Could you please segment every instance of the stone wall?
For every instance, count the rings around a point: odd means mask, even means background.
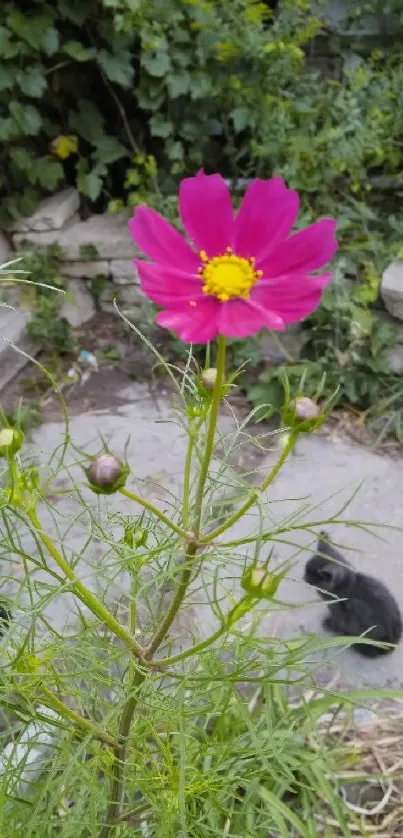
[[[127,227],[126,217],[107,214],[95,215],[84,221],[80,220],[78,213],[80,199],[77,191],[71,188],[62,191],[43,201],[33,215],[17,222],[10,231],[14,249],[18,252],[30,247],[44,252],[50,245],[57,244],[61,251],[60,273],[67,281],[68,298],[64,303],[62,313],[75,328],[93,317],[96,299],[101,309],[108,311],[112,310],[114,298],[126,313],[132,315],[139,309],[143,298],[133,260],[137,253]]]
[[[103,311],[112,311],[114,298],[129,317],[137,317],[144,299],[133,260],[138,254],[129,233],[126,217],[107,214],[95,215],[84,221],[79,219],[79,193],[74,189],[65,189],[42,202],[34,214],[17,222],[11,230],[11,239],[15,251],[20,251],[28,246],[44,251],[52,244],[57,244],[63,253],[59,268],[67,283],[68,296],[63,304],[62,313],[75,328],[91,319],[95,312],[97,303]],[[381,287],[381,294],[387,313],[383,316],[396,327],[396,344],[389,352],[390,363],[394,372],[403,373],[403,262],[395,261],[384,272]],[[274,340],[269,333],[262,338],[262,357],[269,363],[278,363],[288,358],[299,359],[303,345],[298,325],[279,335],[280,341]],[[11,259],[13,255],[6,238],[0,234],[0,255],[4,258]]]

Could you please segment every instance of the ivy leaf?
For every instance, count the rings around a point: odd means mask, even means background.
[[[104,135],[99,137],[96,143],[96,157],[99,162],[105,165],[110,164],[128,155],[129,153],[127,149],[118,139],[112,136]]]
[[[9,68],[4,65],[0,67],[0,91],[12,88],[15,82],[14,75]]]
[[[10,149],[10,156],[15,166],[22,171],[28,172],[34,168],[33,164],[34,164],[33,158],[26,148],[22,147],[14,147]]]
[[[245,129],[248,125],[250,121],[250,111],[248,107],[244,106],[239,106],[233,109],[230,113],[231,118],[232,118],[235,130],[239,132]]]
[[[2,60],[12,58],[17,55],[19,49],[18,44],[12,43],[10,39],[11,35],[10,31],[4,26],[0,26],[0,53]]]
[[[169,120],[165,120],[158,115],[154,115],[150,120],[150,128],[152,135],[157,137],[166,138],[170,136],[173,132],[173,124]]]
[[[42,125],[42,119],[38,110],[33,105],[23,105],[19,102],[13,100],[9,105],[9,110],[17,129],[16,136],[20,135],[21,133],[28,136],[33,136],[38,134]]]
[[[40,98],[47,88],[47,82],[46,78],[39,68],[34,67],[25,71],[21,71],[16,74],[16,81],[23,93],[34,98]]]
[[[101,193],[103,183],[102,176],[106,171],[104,167],[100,166],[96,166],[90,171],[88,171],[88,161],[81,159],[77,168],[77,187],[80,192],[90,198],[91,201],[95,201]]]
[[[61,51],[76,61],[81,62],[85,62],[90,60],[94,58],[97,52],[92,48],[88,48],[86,47],[78,41],[74,40],[70,40],[64,44]]]
[[[63,160],[68,158],[72,154],[78,154],[78,137],[75,135],[59,135],[52,141],[51,146],[52,153]]]
[[[50,26],[47,30],[42,39],[41,44],[42,48],[48,56],[54,55],[58,51],[59,45],[59,35],[54,26]]]
[[[85,99],[79,99],[77,111],[69,113],[69,126],[73,133],[77,134],[90,143],[96,145],[100,136],[104,134],[104,118],[91,100]]]
[[[186,71],[182,71],[181,73],[177,73],[169,77],[167,84],[169,94],[173,99],[185,94],[188,93],[191,87],[191,79],[190,74]]]
[[[174,161],[177,160],[184,160],[184,149],[182,143],[177,141],[172,143],[168,144],[166,151],[169,159]]]
[[[56,187],[64,177],[64,172],[62,164],[58,161],[49,156],[45,156],[35,163],[36,178],[42,187],[50,191],[56,188]]]
[[[97,55],[97,60],[105,74],[109,80],[125,88],[129,88],[133,81],[134,71],[131,54],[128,50],[122,50],[119,55],[108,53],[106,50],[100,49]]]
[[[164,76],[170,71],[170,61],[168,53],[165,51],[160,51],[152,55],[144,53],[142,57],[142,65],[151,76],[160,77]]]

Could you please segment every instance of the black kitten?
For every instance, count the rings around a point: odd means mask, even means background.
[[[4,600],[0,600],[0,638],[8,627],[12,619],[11,612],[7,608]]]
[[[323,599],[334,602],[329,608],[329,612],[323,624],[326,629],[340,635],[358,636],[366,632],[366,637],[377,641],[396,644],[400,640],[402,632],[402,621],[400,611],[396,601],[385,585],[373,577],[355,571],[337,550],[329,544],[329,540],[326,532],[321,532],[315,555],[307,563],[305,569],[305,581],[318,589]],[[393,648],[381,648],[356,642],[353,647],[364,656],[373,657],[391,652]],[[340,598],[346,600],[342,602],[333,601]]]

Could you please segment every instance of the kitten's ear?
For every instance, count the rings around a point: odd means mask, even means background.
[[[327,533],[323,531],[321,531],[318,539],[316,551],[321,557],[326,558],[332,556],[332,549],[329,543],[329,537]]]

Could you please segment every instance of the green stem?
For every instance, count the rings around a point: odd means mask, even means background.
[[[187,544],[184,566],[174,598],[161,624],[144,653],[147,663],[162,643],[172,624],[183,600],[190,582],[198,547],[197,537],[200,527],[205,484],[213,451],[218,412],[225,372],[225,338],[219,337],[218,344],[217,377],[211,403],[209,424],[204,453],[201,465],[197,489],[195,505],[194,532],[197,536]],[[130,688],[128,697],[124,706],[119,726],[119,744],[114,753],[115,758],[113,767],[111,793],[105,824],[99,838],[109,838],[112,829],[120,818],[124,795],[124,772],[126,757],[127,743],[138,699],[138,690],[146,676],[146,670],[137,670]],[[186,533],[170,520],[154,506],[126,489],[120,489],[123,495],[141,504],[155,515],[179,535],[186,538]],[[190,437],[185,467],[184,489],[187,493],[184,508],[184,524],[187,525],[189,516],[189,495],[191,464],[195,437]]]
[[[239,509],[218,528],[201,539],[201,543],[205,544],[210,542],[216,538],[232,526],[252,507],[259,497],[272,483],[286,461],[294,446],[298,436],[298,432],[292,432],[278,460],[258,489],[253,490],[249,498]]]
[[[121,814],[122,805],[124,800],[124,774],[126,759],[128,740],[134,715],[138,701],[138,690],[145,678],[146,674],[146,670],[137,670],[129,686],[129,694],[124,705],[119,725],[118,734],[118,741],[115,746],[114,751],[114,760],[112,772],[111,791],[105,822],[100,834],[100,838],[108,838],[110,834]]]
[[[117,740],[88,720],[71,710],[67,705],[54,695],[48,688],[41,684],[40,689],[47,700],[43,702],[47,706],[58,711],[63,716],[74,722],[77,727],[86,731],[96,738],[114,747],[117,747]]]
[[[182,507],[182,516],[183,526],[185,530],[189,530],[189,512],[190,490],[191,468],[194,446],[194,436],[192,430],[191,430],[188,442],[184,472],[183,494]]]
[[[118,491],[126,497],[142,506],[158,518],[167,526],[177,534],[183,537],[185,536],[185,532],[154,505],[142,497],[123,487]]]
[[[157,630],[149,646],[145,651],[145,659],[149,660],[160,645],[170,628],[173,622],[186,593],[190,580],[198,545],[197,542],[191,542],[188,546],[185,557],[185,564],[181,574],[180,580],[173,600],[160,626]]]
[[[216,427],[217,423],[219,406],[221,398],[225,374],[226,342],[225,337],[220,335],[218,339],[217,372],[217,376],[212,397],[210,412],[210,417],[203,458],[201,464],[196,494],[194,531],[198,536],[200,529],[204,492],[205,485],[214,447]]]
[[[30,509],[28,516],[42,542],[58,566],[64,574],[71,582],[72,589],[76,596],[88,607],[90,611],[102,621],[111,631],[115,635],[121,639],[140,661],[144,662],[144,650],[130,634],[113,615],[98,599],[76,576],[68,563],[57,549],[48,535],[44,532],[40,521],[35,511]]]

